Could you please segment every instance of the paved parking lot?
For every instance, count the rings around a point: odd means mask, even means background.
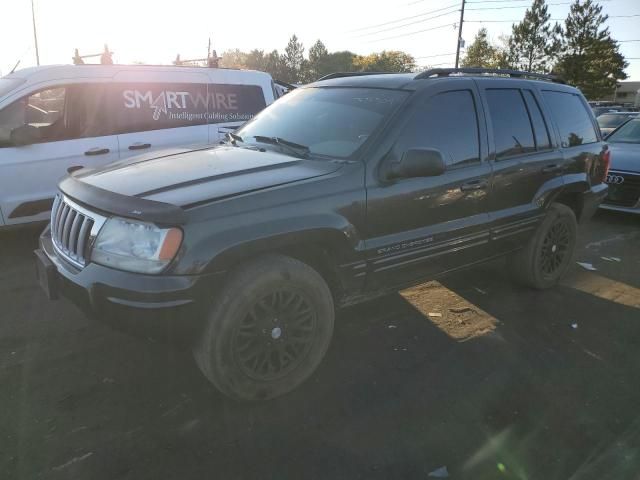
[[[280,399],[262,404],[238,404],[224,398],[199,375],[188,352],[177,351],[159,342],[137,340],[88,320],[67,302],[48,303],[35,282],[31,252],[36,244],[36,229],[0,233],[0,478],[5,479],[330,479],[430,478],[429,473],[444,466],[453,479],[638,479],[640,459],[640,219],[603,212],[582,229],[577,261],[590,263],[598,270],[588,271],[576,264],[560,288],[539,293],[511,285],[500,261],[340,312],[330,353],[316,374],[300,389]]]

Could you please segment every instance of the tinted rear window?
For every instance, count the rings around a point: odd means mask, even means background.
[[[489,89],[486,93],[494,135],[496,158],[498,160],[516,155],[523,154],[535,151],[535,143],[529,115],[520,91],[516,89]]]
[[[579,96],[575,94],[563,92],[545,90],[542,95],[550,109],[552,114],[559,129],[562,148],[597,142],[598,140],[596,132],[590,114]]]

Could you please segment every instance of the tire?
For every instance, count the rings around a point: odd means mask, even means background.
[[[195,340],[194,357],[202,373],[223,393],[236,400],[266,400],[285,394],[300,385],[315,371],[328,349],[333,332],[335,312],[332,294],[324,279],[309,266],[295,259],[280,255],[267,255],[238,268],[230,277],[228,283],[216,298],[205,322],[202,334]]]
[[[533,237],[523,249],[511,255],[508,259],[508,265],[513,278],[520,283],[536,289],[546,289],[555,286],[567,270],[572,261],[575,248],[577,232],[577,224],[574,212],[566,205],[555,203],[549,207],[547,215]]]

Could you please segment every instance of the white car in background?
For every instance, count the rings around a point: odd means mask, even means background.
[[[238,127],[276,99],[279,95],[269,74],[255,71],[174,66],[64,65],[27,68],[0,78],[0,227],[47,220],[58,180],[69,172],[85,167],[93,168],[138,154],[181,146],[190,147],[218,142],[226,133]]]

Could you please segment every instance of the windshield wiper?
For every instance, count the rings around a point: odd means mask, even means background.
[[[258,135],[253,137],[256,141],[269,144],[276,145],[282,147],[295,155],[303,158],[307,158],[311,150],[307,146],[286,140],[280,137],[274,136],[273,137],[267,136],[262,136]]]
[[[244,142],[244,141],[241,136],[238,135],[232,132],[227,132],[225,135],[226,140],[230,142],[231,144],[236,145],[236,142]]]

